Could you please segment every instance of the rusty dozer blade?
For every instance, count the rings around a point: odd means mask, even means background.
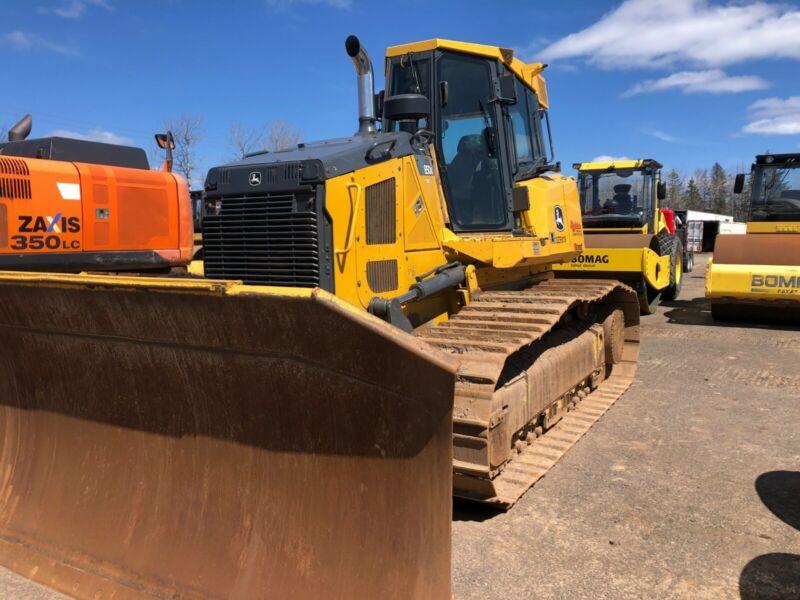
[[[442,353],[321,291],[247,287],[228,282],[130,277],[0,273],[0,564],[74,597],[305,598],[450,598],[452,411],[456,363]]]
[[[763,322],[800,324],[800,235],[783,233],[773,234],[764,234],[719,235],[716,239],[713,258],[709,265],[706,280],[706,296],[710,299],[712,314],[717,320],[745,320]]]

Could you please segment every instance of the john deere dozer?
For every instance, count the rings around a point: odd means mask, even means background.
[[[752,186],[749,217],[745,234],[720,235],[716,237],[713,259],[709,261],[706,278],[706,295],[711,301],[712,316],[716,319],[749,319],[759,321],[779,321],[800,323],[800,153],[759,155],[752,166],[751,177]],[[738,194],[743,192],[745,184],[744,174],[738,174],[734,191]]]
[[[553,267],[558,277],[595,277],[619,279],[637,290],[642,314],[650,314],[661,299],[674,300],[680,292],[683,274],[683,244],[676,232],[674,211],[658,206],[666,196],[666,189],[660,178],[662,165],[652,159],[583,163],[574,164],[578,174],[585,245],[583,253],[571,260]]]
[[[507,509],[573,445],[629,386],[638,356],[639,304],[635,291],[613,280],[554,280],[551,264],[577,256],[583,246],[577,187],[555,167],[549,136],[544,65],[522,63],[509,49],[436,39],[388,48],[385,93],[374,95],[371,60],[354,36],[345,45],[358,73],[359,129],[353,136],[259,154],[210,170],[205,182],[203,232],[205,278],[4,273],[0,277],[1,417],[0,562],[66,592],[88,598],[98,589],[130,595],[449,598],[451,493]]]

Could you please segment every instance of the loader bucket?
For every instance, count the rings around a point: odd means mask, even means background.
[[[0,273],[0,564],[74,597],[305,598],[450,598],[452,411],[456,363],[423,343],[321,291],[254,287],[228,282],[168,278]]]

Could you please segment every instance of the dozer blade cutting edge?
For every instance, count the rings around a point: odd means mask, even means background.
[[[320,290],[290,290],[186,279],[0,273],[0,564],[75,597],[310,598],[450,598],[452,414],[456,361]]]

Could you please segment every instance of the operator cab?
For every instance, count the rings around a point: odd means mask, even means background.
[[[426,119],[425,128],[431,129],[452,229],[457,232],[502,231],[517,231],[519,223],[515,213],[528,208],[514,201],[514,184],[553,168],[552,146],[545,143],[545,130],[549,134],[544,83],[539,74],[546,65],[527,65],[509,56],[501,56],[495,48],[439,41],[417,43],[422,49],[402,52],[400,47],[388,50],[386,100],[406,94],[419,94],[429,99],[431,115]],[[416,131],[419,123],[404,120],[391,121],[391,115],[384,114],[384,131]],[[538,93],[522,79],[542,83]],[[424,50],[427,43],[434,47]]]
[[[615,163],[578,163],[574,165],[578,172],[578,183],[584,229],[634,229],[639,231],[646,227],[650,229],[653,225],[657,211],[657,195],[660,199],[663,194],[659,181],[662,165],[654,160],[647,159],[639,161],[619,161]]]
[[[775,221],[779,222],[800,221],[800,154],[776,154],[772,155],[758,155],[751,171],[752,191],[749,221]],[[744,187],[744,174],[739,174],[736,179],[735,192],[740,194]]]

